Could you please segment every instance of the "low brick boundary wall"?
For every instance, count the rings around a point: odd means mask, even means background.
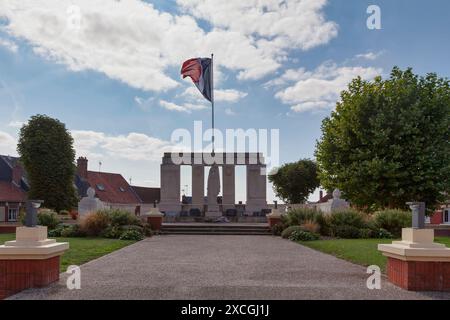
[[[14,225],[0,225],[0,234],[15,233],[16,231],[16,227],[18,226]]]

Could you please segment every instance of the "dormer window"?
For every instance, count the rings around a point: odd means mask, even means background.
[[[99,191],[105,191],[105,188],[103,184],[97,184],[96,186]]]
[[[118,189],[122,192],[125,192],[125,189],[122,187],[121,187]]]

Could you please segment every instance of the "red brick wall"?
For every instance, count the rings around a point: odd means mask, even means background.
[[[442,210],[436,210],[432,216],[430,218],[430,223],[433,224],[439,224],[443,223],[443,214]]]
[[[2,234],[15,233],[16,231],[16,226],[14,225],[0,225],[0,234]]]
[[[60,256],[42,260],[0,260],[0,299],[3,299],[9,296],[29,288],[42,287],[49,285],[51,283],[59,280],[59,276]]]
[[[407,290],[418,291],[450,291],[450,262],[435,262],[413,261],[404,261],[394,258],[388,257],[387,270],[388,277],[391,282]]]

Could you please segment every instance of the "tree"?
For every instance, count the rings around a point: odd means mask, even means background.
[[[22,162],[27,172],[30,185],[29,198],[34,199],[44,200],[44,206],[59,211],[64,209],[69,210],[73,208],[77,203],[77,199],[74,186],[75,164],[75,152],[73,146],[73,139],[63,123],[57,120],[44,115],[35,115],[21,128],[18,146],[18,151]]]
[[[321,140],[317,142],[316,155],[321,183],[326,189],[340,188],[347,198],[360,207],[373,208],[404,208],[407,201],[424,201],[430,209],[444,198],[450,187],[450,92],[448,79],[439,78],[433,73],[420,77],[414,74],[411,69],[403,71],[396,67],[392,71],[389,79],[383,81],[380,76],[371,82],[356,78],[350,83],[347,90],[341,93],[341,98],[331,116],[323,120]]]
[[[268,177],[269,181],[272,182],[276,196],[282,199],[286,202],[293,203],[302,203],[306,201],[308,196],[319,186],[319,180],[317,174],[317,167],[314,161],[307,159],[302,159],[297,162],[285,164],[272,173]]]

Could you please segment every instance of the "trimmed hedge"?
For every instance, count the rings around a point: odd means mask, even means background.
[[[386,230],[392,234],[396,237],[401,236],[401,232],[402,228],[411,227],[412,223],[412,215],[409,211],[396,210],[393,209],[389,210],[385,210],[376,212],[374,216],[374,223],[377,228],[381,228]]]
[[[293,232],[292,232],[290,236],[289,235],[289,240],[294,241],[309,241],[318,240],[319,238],[319,236],[317,234],[306,231],[301,230],[297,230]]]

